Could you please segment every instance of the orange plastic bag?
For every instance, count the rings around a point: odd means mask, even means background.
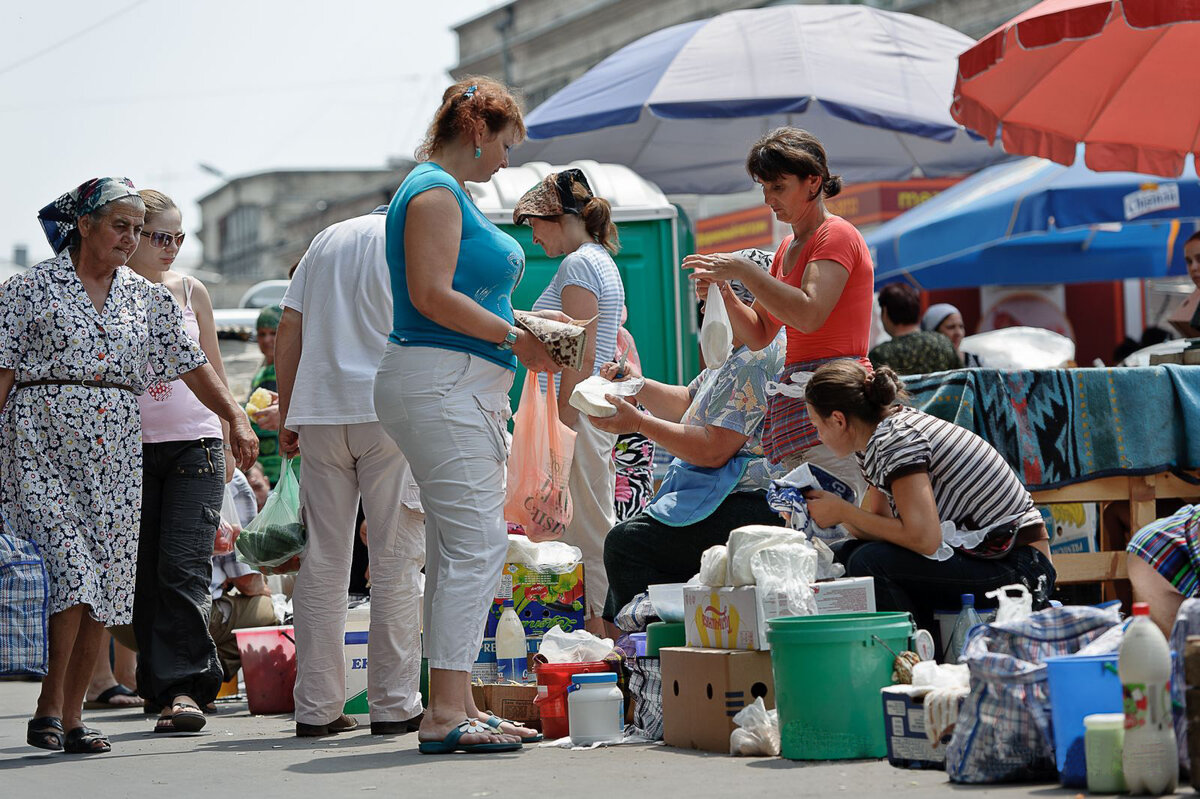
[[[521,524],[532,541],[547,541],[561,538],[572,518],[573,512],[568,486],[576,433],[559,420],[554,379],[548,375],[546,395],[541,392],[537,373],[529,372],[527,376],[514,421],[512,448],[508,463],[505,520]]]

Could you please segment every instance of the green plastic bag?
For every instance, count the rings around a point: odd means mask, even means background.
[[[299,483],[289,458],[284,465],[278,482],[268,498],[262,510],[238,536],[235,543],[239,561],[259,570],[275,568],[303,552],[307,542],[307,531],[300,518]]]

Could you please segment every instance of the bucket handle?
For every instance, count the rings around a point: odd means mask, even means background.
[[[900,657],[897,653],[876,634],[872,634],[871,637],[872,640],[882,646],[890,653],[895,657]]]
[[[287,632],[283,630],[278,630],[279,634],[281,635],[294,644],[295,644],[295,639]]]

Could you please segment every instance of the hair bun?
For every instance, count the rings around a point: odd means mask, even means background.
[[[822,190],[825,197],[833,197],[840,193],[843,187],[843,181],[841,175],[830,175],[823,181]]]
[[[868,401],[873,405],[881,407],[889,407],[895,403],[902,390],[902,385],[898,376],[891,368],[885,366],[878,369],[864,379],[864,392]]]

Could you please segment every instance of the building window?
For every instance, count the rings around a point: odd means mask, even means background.
[[[259,239],[261,210],[258,206],[240,205],[220,219],[219,224],[221,273],[230,277],[256,274],[259,270],[259,263],[261,251]]]

